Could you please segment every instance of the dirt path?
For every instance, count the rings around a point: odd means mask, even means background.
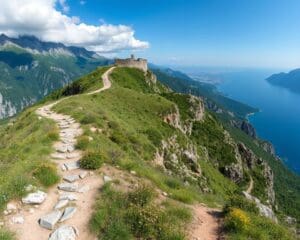
[[[248,194],[251,194],[252,190],[254,186],[254,182],[251,176],[250,177],[250,182],[248,187],[246,191]]]
[[[194,215],[194,218],[191,225],[190,229],[188,229],[189,235],[189,240],[217,240],[221,239],[220,234],[220,229],[221,211],[217,209],[212,209],[200,204],[193,206],[192,210]]]
[[[57,113],[51,110],[53,106],[66,99],[66,98],[40,108],[36,110],[37,115],[54,120],[60,129],[60,140],[54,144],[55,153],[51,154],[51,160],[57,164],[62,179],[69,178],[73,180],[63,180],[58,184],[49,189],[45,201],[41,204],[31,204],[12,203],[17,209],[14,214],[9,214],[5,219],[5,225],[16,234],[17,240],[47,240],[52,233],[62,225],[70,226],[72,232],[73,238],[58,238],[71,240],[75,239],[75,234],[77,235],[76,239],[81,240],[94,240],[95,238],[88,230],[88,223],[91,217],[94,204],[99,190],[103,184],[103,179],[92,172],[87,172],[79,168],[78,162],[82,156],[82,152],[75,149],[76,138],[82,134],[82,130],[79,123],[76,123],[74,119],[69,116]],[[55,228],[49,230],[39,224],[39,219],[44,217],[50,213],[53,213],[55,207],[59,202],[64,206],[60,208],[61,214],[65,214],[66,208],[72,209],[75,213],[68,219],[62,223],[56,221]],[[112,67],[104,73],[102,77],[103,83],[103,87],[95,91],[87,94],[95,94],[108,89],[112,86],[108,76],[116,67]],[[63,196],[69,198],[76,198],[71,201],[65,200],[64,202],[60,200]],[[60,184],[67,184],[68,188],[73,188],[70,193],[70,189],[66,189]]]

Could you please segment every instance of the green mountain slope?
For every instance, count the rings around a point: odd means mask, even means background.
[[[143,239],[186,239],[184,228],[190,223],[189,213],[182,206],[194,205],[200,202],[213,206],[224,207],[224,233],[230,239],[294,239],[292,234],[283,226],[280,215],[287,212],[278,212],[279,224],[259,215],[255,204],[243,197],[242,192],[249,187],[250,179],[254,179],[254,187],[250,194],[260,199],[262,203],[275,209],[278,200],[272,198],[273,184],[272,172],[266,158],[258,159],[259,154],[247,147],[249,139],[242,144],[241,139],[225,130],[224,125],[214,115],[205,109],[203,100],[194,96],[175,93],[155,79],[150,71],[145,75],[141,70],[126,68],[116,68],[111,75],[112,86],[109,90],[93,95],[83,94],[101,87],[100,77],[108,68],[99,68],[94,72],[53,93],[37,105],[20,114],[13,125],[0,128],[0,143],[7,151],[2,152],[0,169],[4,174],[0,180],[1,206],[4,207],[8,200],[22,196],[26,185],[30,184],[47,187],[43,177],[36,173],[39,168],[51,169],[51,164],[46,157],[51,150],[51,143],[57,139],[57,130],[52,122],[40,120],[34,112],[37,107],[66,96],[72,96],[56,104],[52,110],[71,116],[80,123],[84,133],[78,140],[78,147],[86,153],[82,165],[90,168],[99,167],[97,159],[109,166],[114,166],[122,171],[133,171],[139,179],[145,181],[167,194],[168,200],[160,205],[159,201],[154,201],[152,193],[147,187],[131,193],[125,193],[107,186],[103,190],[99,202],[95,207],[95,213],[91,221],[91,229],[101,239]],[[49,178],[55,182],[56,176],[54,171]],[[35,154],[40,156],[37,160]],[[113,185],[119,185],[115,181]]]
[[[0,119],[5,117],[12,116],[17,113],[25,107],[31,105],[51,92],[64,86],[75,79],[90,72],[100,65],[105,65],[110,61],[84,49],[67,47],[61,44],[47,43],[42,42],[33,37],[21,37],[18,39],[11,39],[1,34],[0,39]]]

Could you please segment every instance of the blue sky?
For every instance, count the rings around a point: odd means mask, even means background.
[[[300,66],[300,0],[138,0],[55,0],[61,4],[57,4],[57,10],[63,11],[61,5],[67,5],[69,10],[64,13],[68,16],[78,16],[83,23],[97,25],[105,23],[117,26],[121,24],[131,27],[135,32],[134,37],[139,40],[149,42],[150,46],[147,50],[138,51],[136,55],[149,58],[152,62],[160,64],[179,65],[242,67],[296,68]],[[144,42],[135,44],[137,46],[145,46]],[[128,54],[127,50],[120,55]]]

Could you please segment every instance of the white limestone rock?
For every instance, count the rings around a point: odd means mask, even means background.
[[[76,240],[76,238],[78,235],[78,230],[76,228],[69,226],[61,226],[53,232],[50,236],[48,240]]]
[[[79,175],[66,175],[68,176],[64,176],[63,179],[68,182],[71,183],[72,183],[80,179]]]
[[[62,215],[62,212],[58,210],[56,210],[40,218],[39,223],[41,227],[51,230],[53,230],[56,224],[60,219]]]
[[[60,220],[60,222],[63,222],[73,217],[74,213],[75,214],[77,210],[77,208],[73,207],[67,207],[64,212]]]
[[[69,201],[68,199],[63,199],[65,200],[59,200],[59,202],[55,205],[54,209],[56,210],[66,207],[68,205]]]
[[[26,197],[22,198],[22,202],[25,204],[42,204],[45,200],[47,196],[47,194],[41,191],[36,191],[38,192],[28,194]]]
[[[61,183],[63,184],[59,184],[58,187],[61,190],[69,192],[77,192],[78,190],[78,184],[76,183]]]

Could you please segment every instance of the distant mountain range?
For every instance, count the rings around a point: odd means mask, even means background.
[[[266,79],[268,80],[267,81],[272,84],[275,85],[288,89],[292,91],[300,94],[300,69],[296,69],[294,70],[293,70],[288,73],[281,73],[275,74]]]
[[[17,38],[11,38],[2,34],[0,37],[0,119],[10,116],[15,114],[25,107],[32,104],[45,96],[54,90],[62,87],[70,82],[102,65],[107,65],[112,61],[99,55],[96,53],[79,47],[67,46],[60,43],[46,42],[41,41],[37,38],[32,36],[24,36]]]

